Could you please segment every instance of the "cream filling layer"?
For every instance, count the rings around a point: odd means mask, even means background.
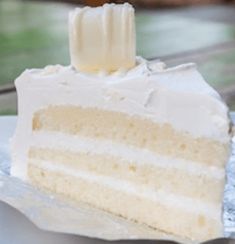
[[[96,184],[101,184],[114,190],[123,192],[143,198],[150,199],[148,200],[154,201],[169,207],[170,208],[178,208],[193,214],[202,214],[212,219],[219,220],[221,217],[221,206],[217,204],[218,205],[202,202],[202,201],[168,193],[162,190],[154,191],[146,187],[141,186],[137,186],[127,181],[120,180],[105,176],[101,176],[93,173],[88,173],[84,171],[74,171],[74,170],[62,165],[56,165],[48,161],[36,160],[32,160],[31,164],[42,169],[53,172],[58,172],[66,175],[70,175],[74,177],[83,179]]]
[[[225,174],[224,169],[219,168],[214,166],[208,166],[199,164],[196,162],[159,155],[156,154],[146,149],[141,149],[128,145],[126,145],[108,140],[97,140],[85,137],[78,136],[68,135],[64,133],[56,132],[38,131],[40,132],[34,132],[32,133],[30,145],[34,147],[54,149],[64,150],[68,150],[73,152],[84,153],[96,154],[103,155],[101,154],[108,155],[120,158],[126,161],[142,164],[151,164],[163,168],[179,169],[193,175],[204,176],[208,178],[215,178],[219,180],[224,178]]]

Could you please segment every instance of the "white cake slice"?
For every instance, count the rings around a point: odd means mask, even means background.
[[[222,210],[222,203],[225,178],[225,165],[229,156],[230,143],[228,109],[217,92],[206,83],[193,64],[187,64],[167,69],[161,62],[151,63],[139,57],[132,61],[133,48],[130,50],[129,61],[122,63],[119,53],[116,46],[108,47],[114,54],[110,60],[108,55],[103,57],[104,63],[100,62],[100,45],[94,48],[94,59],[90,65],[90,51],[78,50],[73,42],[85,42],[91,33],[91,29],[77,39],[70,36],[73,47],[71,51],[75,56],[72,62],[76,69],[71,66],[48,66],[43,69],[26,70],[16,81],[18,97],[18,122],[12,145],[12,154],[13,162],[11,171],[12,175],[31,182],[37,187],[59,194],[76,202],[84,202],[96,207],[126,218],[175,235],[196,240],[205,240],[223,235]],[[77,24],[89,29],[92,25],[92,17],[96,24],[103,15],[122,11],[123,25],[127,20],[131,28],[121,28],[118,33],[134,43],[129,33],[133,26],[133,8],[127,4],[119,6],[111,5],[96,9],[75,10],[70,16],[73,16],[70,31],[74,31]],[[109,21],[118,21],[118,15],[113,14],[103,19],[101,25]],[[99,57],[97,61],[101,66],[96,66],[96,53]],[[84,22],[83,18],[90,20],[90,25]],[[103,36],[101,29],[96,35]],[[80,54],[89,58],[85,59],[79,57]],[[73,17],[82,13],[82,17]],[[120,39],[120,45],[125,45]],[[115,28],[108,29],[114,32]]]

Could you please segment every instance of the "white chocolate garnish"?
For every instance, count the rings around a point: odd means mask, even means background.
[[[74,11],[70,12],[69,19],[69,28],[70,50],[71,63],[77,70],[85,72],[94,72],[105,71],[109,73],[117,71],[121,69],[130,69],[135,66],[136,58],[135,28],[134,15],[134,9],[130,4],[126,3],[124,4],[106,4],[101,7],[93,8],[89,7],[81,8],[76,8]]]

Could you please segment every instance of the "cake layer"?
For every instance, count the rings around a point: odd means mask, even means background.
[[[97,154],[102,155],[104,154],[119,158],[119,157],[126,161],[134,162],[144,164],[151,164],[157,167],[165,168],[176,169],[181,170],[188,174],[192,175],[201,176],[205,176],[209,178],[214,178],[219,180],[224,178],[225,174],[224,169],[220,167],[216,166],[210,166],[201,164],[195,161],[180,159],[175,158],[167,156],[159,155],[146,149],[143,149],[129,145],[123,144],[109,140],[90,138],[82,136],[67,134],[58,132],[40,131],[35,131],[31,134],[29,147],[47,148],[54,150],[58,150],[74,152],[74,153],[78,152],[90,154]]]
[[[119,157],[108,154],[97,154],[94,152],[75,152],[55,149],[31,148],[29,152],[29,164],[40,164],[41,161],[46,161],[51,162],[54,166],[59,165],[57,166],[63,165],[69,168],[75,172],[85,171],[88,172],[92,172],[98,175],[108,176],[131,182],[138,185],[145,185],[155,191],[164,191],[190,197],[196,200],[201,198],[201,201],[210,202],[216,204],[220,204],[223,195],[224,183],[224,179],[213,178],[213,176],[203,173],[194,174],[187,171],[186,167],[184,171],[176,166],[170,167],[164,167],[164,162],[158,161],[158,158],[154,159],[157,164],[153,162],[143,161],[129,161],[121,156],[121,152]],[[214,189],[218,189],[215,192]]]
[[[156,193],[144,188],[135,188],[135,186],[124,181],[115,180],[109,177],[100,177],[93,174],[82,172],[77,172],[67,167],[58,167],[46,162],[39,165],[30,164],[28,173],[33,184],[35,185],[66,196],[73,200],[85,202],[94,206],[122,216],[132,220],[137,220],[140,222],[161,230],[168,230],[170,233],[199,240],[221,236],[222,229],[220,219],[220,212],[219,208],[189,198],[177,197],[173,195],[167,195],[163,192]]]
[[[208,165],[214,165],[224,167],[228,157],[229,149],[227,144],[223,144],[217,141],[205,138],[194,138],[188,133],[180,132],[175,130],[168,124],[159,124],[147,119],[136,116],[128,116],[128,114],[103,110],[99,110],[94,108],[84,108],[77,106],[50,106],[35,113],[33,119],[33,131],[55,131],[62,132],[74,135],[79,135],[101,139],[107,139],[141,148],[144,148],[161,155],[167,155],[172,157],[181,158],[198,162]]]

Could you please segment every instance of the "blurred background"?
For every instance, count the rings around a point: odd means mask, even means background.
[[[137,47],[137,54],[149,59],[160,59],[171,66],[187,62],[196,62],[200,71],[208,82],[219,91],[232,110],[235,110],[235,1],[223,0],[133,0],[129,1],[136,7]],[[110,1],[102,0],[38,1],[34,0],[0,0],[0,115],[16,114],[17,110],[16,101],[16,94],[14,86],[14,80],[24,69],[44,67],[48,64],[69,64],[67,20],[68,11],[78,5],[86,5],[97,6]],[[124,1],[117,0],[114,2],[119,3]]]

